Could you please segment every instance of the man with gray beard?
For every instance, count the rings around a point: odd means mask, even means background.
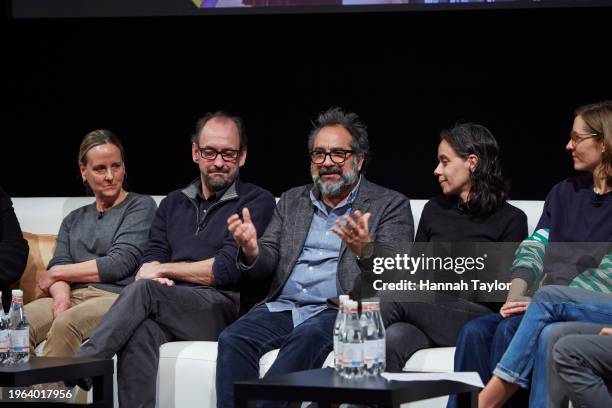
[[[249,312],[223,331],[219,337],[216,379],[217,407],[234,407],[233,382],[257,378],[259,374],[259,358],[272,349],[281,348],[278,356],[265,376],[270,376],[322,366],[333,345],[332,332],[338,308],[328,306],[336,303],[340,293],[359,297],[361,272],[372,256],[374,241],[390,248],[413,240],[413,221],[409,200],[401,194],[369,182],[362,174],[369,156],[369,142],[365,126],[354,113],[346,113],[334,107],[318,117],[308,138],[313,184],[294,188],[282,194],[271,221],[262,237],[257,239],[259,228],[253,223],[250,208],[244,208],[241,219],[237,214],[228,218],[228,228],[240,247],[237,260],[238,267],[247,278],[272,280],[267,296]]]

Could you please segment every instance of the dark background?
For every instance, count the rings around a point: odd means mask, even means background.
[[[572,174],[571,157],[564,151],[574,110],[578,105],[612,97],[610,27],[612,8],[589,7],[585,8],[383,12],[62,19],[10,19],[5,8],[2,27],[2,69],[3,123],[0,148],[0,183],[11,196],[83,196],[76,159],[80,139],[93,128],[108,128],[121,136],[126,148],[130,190],[161,196],[188,183],[198,173],[190,157],[190,135],[197,118],[209,110],[225,109],[243,116],[250,139],[248,160],[241,177],[267,188],[277,196],[286,189],[309,181],[305,138],[315,114],[335,104],[358,113],[368,125],[374,156],[367,175],[371,180],[400,191],[412,198],[427,198],[440,192],[433,174],[439,131],[459,121],[476,121],[490,128],[502,146],[505,174],[512,184],[511,199],[543,199],[553,184]]]

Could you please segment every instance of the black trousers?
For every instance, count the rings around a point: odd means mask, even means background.
[[[83,345],[76,356],[85,357],[111,358],[117,353],[118,396],[120,408],[155,407],[156,380],[159,358],[159,348],[163,343],[175,340],[191,340],[216,341],[221,331],[238,317],[238,299],[214,288],[199,286],[166,286],[151,280],[139,280],[126,287],[92,334],[88,342]]]
[[[386,331],[386,370],[392,372],[400,372],[413,354],[420,349],[435,347],[455,346],[460,331],[464,324],[477,317],[492,313],[491,309],[483,305],[458,298],[436,294],[435,298],[427,301],[383,302],[381,306],[381,312]]]

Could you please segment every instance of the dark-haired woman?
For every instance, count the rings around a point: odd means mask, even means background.
[[[429,201],[424,207],[416,235],[415,242],[519,242],[527,236],[527,217],[522,211],[507,203],[505,187],[499,161],[499,146],[489,130],[478,124],[466,123],[442,132],[438,150],[438,165],[434,172],[444,194]],[[464,324],[470,320],[493,312],[486,304],[481,304],[462,297],[438,293],[432,301],[411,301],[382,303],[382,313],[387,332],[387,371],[401,371],[412,354],[420,349],[438,346],[454,346],[459,332]]]
[[[25,307],[30,324],[30,339],[31,353],[41,341],[47,340],[43,352],[45,356],[72,357],[116,299],[123,287],[132,282],[148,238],[148,233],[156,208],[155,202],[151,197],[126,191],[124,187],[125,175],[124,152],[120,140],[108,130],[96,130],[86,135],[80,147],[78,162],[83,182],[95,197],[95,202],[77,209],[66,216],[61,224],[54,256],[49,263],[48,268],[38,282],[38,286],[50,296],[28,303]]]

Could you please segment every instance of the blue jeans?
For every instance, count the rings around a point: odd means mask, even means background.
[[[560,326],[567,323],[555,322],[545,326],[540,334],[538,339],[537,350],[534,361],[533,370],[531,377],[529,403],[530,407],[543,407],[547,399],[548,385],[547,378],[549,355],[551,351],[551,342],[556,342],[564,333],[558,330]]]
[[[471,320],[462,328],[456,346],[454,361],[454,371],[477,371],[485,384],[490,380],[493,370],[507,348],[522,319],[522,315],[504,319],[499,313],[495,313]],[[457,395],[450,395],[446,408],[457,408]]]
[[[529,306],[524,318],[508,348],[494,371],[494,375],[505,381],[517,384],[523,388],[529,387],[532,369],[535,375],[532,394],[529,406],[542,407],[546,405],[546,349],[550,333],[555,327],[546,328],[554,322],[567,321],[586,321],[605,324],[612,323],[612,295],[564,286],[546,286],[536,292],[533,301]]]
[[[327,309],[308,319],[294,328],[291,311],[270,312],[266,305],[259,305],[223,331],[219,337],[216,376],[217,408],[234,408],[233,382],[259,378],[259,358],[270,350],[281,348],[278,356],[266,374],[268,376],[321,367],[329,353],[333,348],[333,328],[337,313],[336,309]]]

